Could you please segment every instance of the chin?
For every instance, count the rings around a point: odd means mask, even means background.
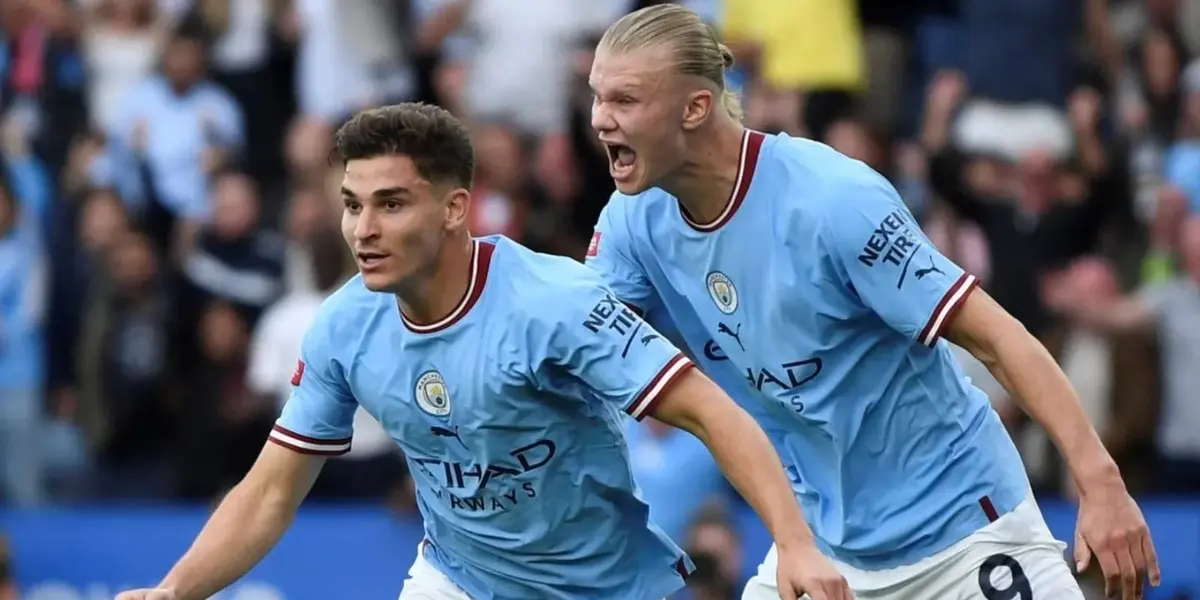
[[[653,187],[653,184],[643,177],[633,177],[622,180],[614,180],[615,187],[621,193],[628,196],[633,196],[644,192]]]
[[[388,274],[373,272],[360,272],[364,286],[368,290],[375,292],[385,292],[395,288],[396,278]]]

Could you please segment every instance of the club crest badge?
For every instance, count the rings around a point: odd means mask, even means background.
[[[415,394],[418,406],[428,414],[439,417],[444,417],[449,415],[451,411],[450,397],[444,380],[440,373],[435,370],[431,370],[422,374],[417,380]]]
[[[738,293],[731,280],[724,274],[718,271],[714,271],[709,273],[706,279],[706,283],[708,291],[717,308],[723,313],[728,315],[734,313],[738,307]]]

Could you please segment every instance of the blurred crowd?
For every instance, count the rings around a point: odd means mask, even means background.
[[[133,499],[214,499],[242,475],[255,457],[286,395],[303,333],[323,298],[355,270],[338,232],[340,167],[329,161],[333,129],[358,109],[402,100],[430,100],[450,109],[469,123],[479,155],[471,226],[475,234],[503,233],[539,250],[581,257],[596,217],[612,190],[605,159],[589,126],[591,49],[605,27],[625,12],[656,2],[608,0],[1,0],[0,25],[0,498],[14,505]],[[1191,369],[1200,353],[1200,58],[1200,0],[683,0],[719,30],[738,60],[728,79],[741,95],[748,127],[819,139],[888,175],[935,242],[968,270],[1058,358],[1136,493],[1200,493],[1200,372]],[[631,426],[630,441],[638,477],[663,527],[713,564],[703,585],[719,597],[737,566],[736,533],[722,517],[726,486],[702,445],[685,434],[651,423]],[[412,492],[396,448],[368,415],[358,415],[352,454],[330,462],[313,495],[324,498],[385,499],[399,510],[411,510]],[[986,389],[1018,440],[1038,491],[1070,495],[1070,483],[1049,443],[979,364],[963,352],[963,367]]]

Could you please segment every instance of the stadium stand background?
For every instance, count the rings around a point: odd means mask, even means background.
[[[118,588],[153,583],[194,536],[210,505],[249,467],[285,397],[302,331],[324,295],[354,269],[338,235],[337,167],[327,161],[333,128],[358,108],[417,98],[447,106],[470,123],[479,153],[472,231],[506,234],[540,250],[580,257],[611,186],[602,153],[589,133],[586,74],[597,35],[618,16],[647,2],[594,0],[2,0],[0,10],[0,493],[0,600],[110,599]],[[749,126],[821,139],[887,174],[938,245],[975,274],[1058,357],[1147,514],[1163,563],[1165,585],[1152,599],[1200,597],[1200,347],[1200,0],[697,0],[686,3],[718,27],[739,58],[729,80],[742,94]],[[402,459],[369,416],[358,415],[352,455],[330,462],[292,532],[261,567],[222,599],[394,597],[421,531]],[[651,423],[630,428],[631,455],[657,520],[698,558],[692,598],[732,598],[770,542],[695,440]],[[1064,540],[1073,532],[1072,488],[1041,430],[1029,424],[985,371],[965,355],[964,366],[988,393],[1018,440],[1051,527]],[[1125,317],[1100,323],[1085,318],[1105,306]]]

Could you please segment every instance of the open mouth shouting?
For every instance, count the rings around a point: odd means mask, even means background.
[[[609,158],[610,172],[611,177],[618,183],[629,180],[632,176],[635,170],[637,156],[633,149],[629,146],[623,144],[604,142],[605,147]]]

